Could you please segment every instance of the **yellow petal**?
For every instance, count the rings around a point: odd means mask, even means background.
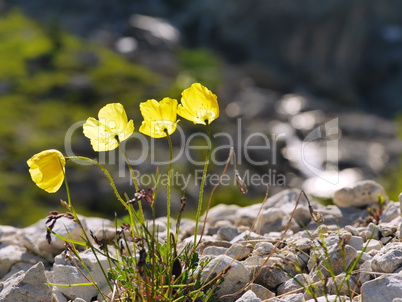
[[[154,127],[156,126],[155,123],[148,121],[143,121],[139,129],[140,132],[151,137],[155,138],[159,138],[166,137],[167,135],[165,132],[158,127]]]
[[[98,117],[99,121],[110,129],[117,134],[117,133],[122,131],[125,127],[128,122],[127,116],[125,111],[123,105],[119,103],[110,103],[99,110]]]
[[[155,138],[161,138],[171,134],[176,130],[177,122],[177,100],[169,98],[165,98],[159,102],[153,99],[147,101],[140,104],[140,110],[144,120],[139,130],[142,133]]]
[[[148,121],[157,120],[161,120],[162,118],[161,114],[160,113],[160,107],[159,102],[154,99],[149,99],[148,101],[140,103],[140,110],[144,120]]]
[[[191,111],[186,107],[185,107],[181,104],[178,105],[177,114],[180,116],[190,121],[194,122],[194,124],[206,124],[204,120],[196,118],[196,113],[192,111]]]
[[[162,120],[175,122],[177,118],[177,109],[178,103],[176,99],[166,98],[165,98],[160,101],[160,106],[161,118]]]
[[[122,130],[124,130],[120,133],[119,134],[119,141],[121,142],[127,139],[131,136],[134,131],[134,124],[133,120],[130,120],[125,126]]]
[[[199,83],[193,83],[189,88],[185,89],[182,93],[181,106],[179,104],[178,110],[178,114],[184,118],[199,124],[206,124],[207,121],[209,125],[213,120],[219,117],[219,107],[217,99],[217,96],[204,86]]]
[[[61,186],[64,180],[64,175],[65,159],[61,152],[57,150],[52,149],[50,150],[46,150],[36,154],[27,161],[32,180],[37,184],[37,186],[50,193],[56,192]]]
[[[84,135],[90,139],[98,139],[99,137],[99,129],[100,125],[101,125],[99,121],[92,117],[91,117],[87,119],[83,126],[83,131]]]
[[[99,121],[92,117],[88,118],[83,127],[83,134],[90,139],[93,149],[98,152],[101,151],[107,151],[112,150],[118,147],[119,143],[129,138],[132,134],[134,130],[134,124],[132,120],[128,121],[126,113],[123,106],[119,103],[111,103],[101,108],[98,115]]]

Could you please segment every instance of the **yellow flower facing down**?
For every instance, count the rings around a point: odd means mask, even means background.
[[[50,193],[56,192],[61,186],[64,180],[65,164],[66,160],[62,153],[54,149],[46,150],[36,154],[27,161],[29,167],[29,171],[32,179],[36,184],[40,188]]]
[[[197,124],[210,124],[214,120],[219,117],[219,107],[216,95],[212,93],[209,89],[199,83],[193,83],[190,88],[185,89],[182,93],[181,103],[178,107],[178,114],[182,117]]]
[[[140,132],[154,138],[159,138],[166,137],[168,132],[169,136],[176,130],[177,122],[177,107],[178,103],[177,100],[169,98],[165,98],[159,102],[153,99],[151,99],[146,102],[140,103],[140,110],[144,120],[141,125],[139,129]]]
[[[130,137],[134,130],[134,124],[132,120],[128,121],[126,113],[122,104],[118,103],[111,103],[101,108],[98,114],[98,120],[92,117],[88,118],[83,127],[83,134],[90,139],[93,149],[98,152],[103,151],[108,151],[116,149],[119,145],[119,143]]]

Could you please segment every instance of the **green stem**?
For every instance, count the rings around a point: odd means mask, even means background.
[[[122,148],[120,148],[130,172],[131,176],[135,189],[136,193],[137,192],[139,191],[139,187],[134,171],[132,166],[124,149]],[[138,199],[138,203],[139,215],[141,223],[145,224],[145,218],[142,206],[142,201]]]
[[[90,240],[88,237],[87,233],[80,219],[73,206],[72,207],[71,196],[68,181],[64,171],[64,182],[66,189],[68,206],[68,210],[73,214],[74,218],[80,227],[82,231],[83,236],[85,239],[86,243],[90,243]],[[88,268],[85,264],[81,259],[79,259],[83,265],[85,270],[87,271],[88,275],[92,282],[92,284],[99,292],[104,299],[105,297],[103,293],[97,284],[91,273]],[[107,277],[107,275],[103,267],[101,265],[100,267],[102,272],[107,281],[109,287],[112,291],[112,287]],[[100,263],[100,261],[93,246],[90,244],[89,245],[98,263]],[[80,159],[86,160],[87,158],[89,161],[96,162],[88,158],[82,157]],[[77,157],[66,157],[66,159],[79,158],[77,155]],[[105,170],[108,174],[108,171],[103,167]],[[72,247],[75,248],[74,244]]]
[[[166,130],[169,149],[169,163],[168,174],[167,195],[167,241],[168,251],[170,251],[170,228],[171,224],[170,220],[171,212],[171,187],[172,169],[173,149],[171,138],[167,131]]]
[[[205,160],[202,178],[201,180],[199,198],[196,216],[195,228],[194,241],[194,249],[197,245],[197,241],[198,227],[202,209],[203,201],[204,190],[207,172],[209,164],[210,157],[211,151],[211,147],[209,143],[206,155]],[[210,126],[208,122],[209,121],[206,121],[207,129],[207,133],[209,141],[210,143],[211,141]]]
[[[65,172],[63,172],[64,174],[64,183],[66,188],[67,198],[68,206],[71,208],[73,208],[72,205],[70,191],[66,175],[65,176]],[[74,213],[73,213],[74,215],[76,214]]]
[[[168,174],[167,195],[167,227],[166,225],[167,231],[167,239],[166,237],[167,243],[167,252],[168,250],[167,257],[168,257],[172,255],[171,250],[171,240],[170,233],[171,223],[170,219],[171,213],[171,185],[172,173],[173,147],[171,139],[171,138],[167,130],[165,130],[167,137],[169,148],[169,163]],[[169,265],[169,270],[170,270],[167,275],[168,279],[171,275],[173,267],[173,259],[172,258],[170,262],[169,259],[167,263],[171,263],[172,265]],[[170,295],[170,286],[171,284],[170,279],[168,281],[168,295]]]
[[[122,148],[120,148],[130,172],[135,189],[137,191],[139,190],[139,186],[137,180],[132,166],[124,149]]]

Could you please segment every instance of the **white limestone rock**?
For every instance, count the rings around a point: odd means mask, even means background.
[[[67,260],[63,254],[62,254],[55,257],[55,261],[53,267],[53,282],[57,284],[71,284],[88,283],[88,279],[84,277],[74,264]],[[80,253],[81,260],[85,263],[94,279],[100,288],[105,287],[107,283],[100,266],[101,265],[106,272],[110,267],[106,257],[99,254],[97,256],[101,264],[99,264],[95,256],[90,249]],[[79,298],[89,301],[98,295],[98,292],[95,287],[88,285],[89,286],[67,287],[55,287],[54,290],[62,293],[67,297],[72,300]],[[71,256],[78,265],[80,262],[75,256]],[[80,266],[82,271],[87,275],[85,269]]]
[[[38,262],[27,271],[21,271],[15,274],[0,284],[0,301],[5,302],[28,302],[32,301],[51,302],[55,302],[56,300],[53,296],[51,287],[45,284],[47,280],[44,273],[44,266],[42,262]]]
[[[354,187],[350,188],[343,188],[339,190],[334,193],[333,201],[337,206],[342,207],[361,207],[378,203],[378,195],[386,197],[386,193],[384,189],[381,185],[374,181],[370,180],[365,180],[357,183]]]
[[[252,283],[246,288],[249,290],[253,291],[257,297],[263,300],[269,299],[275,296],[275,294],[260,284]]]
[[[251,251],[246,247],[242,244],[238,243],[235,243],[228,249],[227,254],[229,256],[236,260],[242,260],[246,258],[250,255]]]
[[[29,267],[35,264],[40,261],[43,261],[43,259],[29,253],[26,248],[16,245],[0,244],[0,278],[1,280],[10,275],[7,275],[10,271],[13,265],[20,263],[25,263],[29,265]]]
[[[218,275],[229,268],[226,275],[225,275],[222,283],[220,283],[218,289],[216,293],[218,297],[229,294],[232,294],[243,288],[250,280],[249,273],[245,267],[242,263],[228,256],[224,255],[220,255],[211,260],[203,269],[201,272],[201,279],[205,282],[210,279],[214,276]],[[230,297],[232,298],[228,300],[223,299],[223,301],[233,301],[234,297]]]
[[[402,278],[386,275],[384,275],[372,280],[364,283],[361,288],[362,301],[367,302],[387,302],[392,301],[396,298],[400,298],[402,295]]]
[[[24,229],[23,228],[24,233],[23,242],[25,247],[32,252],[44,258],[50,262],[57,255],[61,253],[64,249],[65,242],[51,233],[51,241],[50,245],[46,239],[46,231],[45,223],[46,219],[42,219],[36,223]],[[82,230],[77,223],[70,219],[63,217],[58,219],[53,229],[54,232],[64,237],[79,241],[82,241]],[[86,227],[85,217],[79,217],[85,229]]]
[[[388,244],[381,249],[379,253],[374,256],[371,262],[372,271],[376,272],[391,273],[395,272],[398,268],[402,267],[402,242],[397,242]]]
[[[248,290],[238,299],[234,302],[260,302],[263,301],[259,298],[257,296],[252,290]]]
[[[301,288],[302,287],[299,283],[303,284],[306,286],[311,283],[313,282],[308,274],[298,274],[284,283],[282,283],[278,288],[278,295],[281,295],[291,291],[297,290]],[[300,293],[305,293],[301,289]]]

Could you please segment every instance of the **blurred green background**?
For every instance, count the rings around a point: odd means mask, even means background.
[[[59,205],[59,198],[65,199],[67,194],[62,190],[55,194],[48,194],[36,187],[30,179],[26,160],[36,153],[46,149],[64,150],[64,139],[69,128],[77,122],[84,121],[90,116],[96,117],[99,109],[109,102],[121,102],[125,107],[130,119],[135,119],[137,131],[141,120],[138,108],[139,103],[151,98],[160,99],[165,96],[179,98],[182,88],[174,76],[169,80],[143,66],[130,63],[123,57],[104,46],[78,38],[55,26],[44,28],[16,8],[2,15],[0,22],[0,139],[0,193],[0,223],[22,226],[32,223],[43,217],[52,209],[62,210]],[[92,191],[91,182],[102,181],[102,174],[94,169],[71,165],[67,169],[67,176],[71,178],[72,196],[78,199],[74,203],[80,213],[111,217],[110,210],[120,210],[110,190],[106,198],[99,200],[103,195]],[[198,70],[208,68],[217,69],[220,61],[206,51],[178,49],[177,56],[181,67],[180,72],[184,72],[196,80],[201,80],[212,88],[216,87],[219,81],[218,77],[207,78]],[[85,155],[92,158],[98,156],[90,148],[89,140],[84,137],[80,128],[72,134],[73,151],[78,155]],[[82,184],[82,189],[78,186],[82,179],[87,179]]]

